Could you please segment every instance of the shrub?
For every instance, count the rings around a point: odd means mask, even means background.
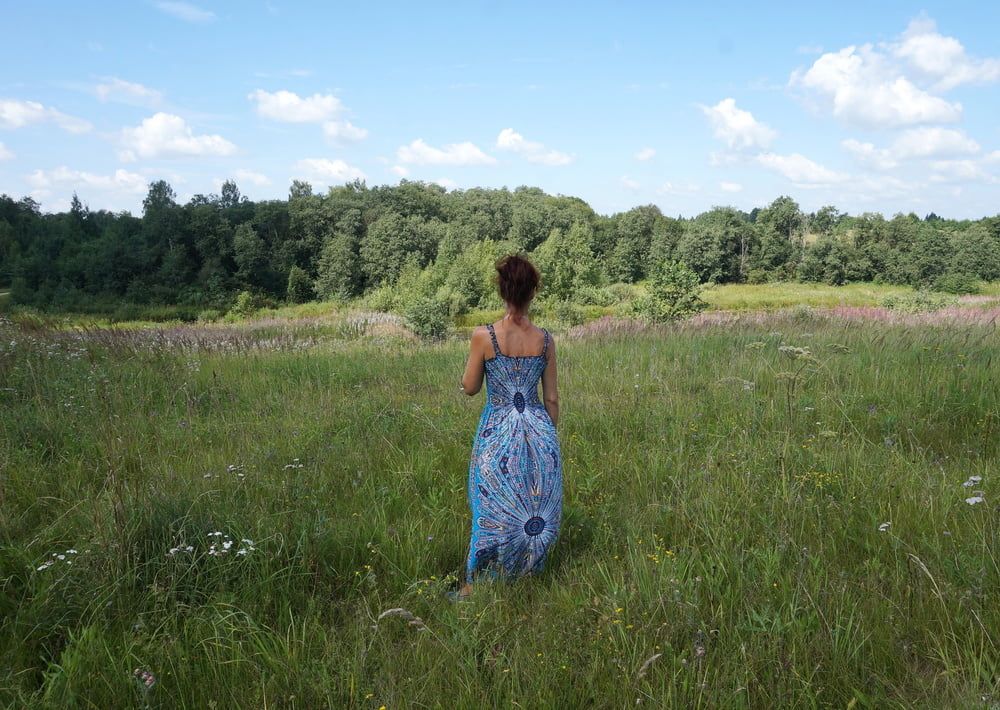
[[[925,291],[917,291],[912,293],[899,295],[892,295],[885,297],[882,301],[882,305],[887,309],[911,313],[925,312],[937,310],[954,304],[957,300],[953,296],[940,293],[933,293]]]
[[[434,297],[416,296],[405,305],[403,316],[408,326],[419,337],[427,339],[438,339],[444,336],[448,331],[450,318],[448,308],[448,303],[444,300]]]
[[[250,317],[258,310],[258,304],[254,296],[248,291],[244,290],[238,294],[234,303],[227,314],[227,319],[234,319]]]
[[[980,285],[977,278],[969,274],[952,272],[941,275],[937,278],[933,285],[933,290],[951,294],[976,294],[980,292]]]
[[[746,279],[747,283],[752,284],[762,284],[767,283],[770,279],[770,274],[765,270],[760,268],[750,269],[747,274]]]
[[[287,297],[290,302],[295,303],[304,303],[315,297],[312,280],[304,270],[297,266],[292,266],[289,275],[287,286]]]
[[[583,286],[577,290],[576,298],[576,302],[583,305],[592,305],[605,307],[613,305],[619,300],[613,292],[607,287],[589,286]]]
[[[580,325],[585,319],[585,315],[582,309],[569,300],[556,300],[551,307],[553,316],[561,323],[570,326]]]
[[[645,320],[662,323],[687,318],[708,306],[700,297],[701,287],[698,275],[683,263],[675,261],[666,261],[655,266],[648,283],[647,292],[633,304],[633,312]]]

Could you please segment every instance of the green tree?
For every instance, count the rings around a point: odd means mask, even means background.
[[[649,321],[661,323],[687,318],[708,306],[700,296],[701,288],[698,275],[683,263],[671,260],[654,264],[647,285],[647,292],[634,302],[633,309],[636,314]]]
[[[542,276],[542,286],[545,297],[560,300],[571,300],[578,289],[588,286],[598,285],[600,281],[600,271],[589,246],[590,240],[590,229],[588,225],[577,222],[566,233],[558,228],[553,229],[549,236],[534,252],[533,256]]]

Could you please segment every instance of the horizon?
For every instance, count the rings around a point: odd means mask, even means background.
[[[462,10],[381,5],[375,8],[292,7],[278,3],[194,3],[160,0],[89,8],[16,7],[7,11],[11,35],[0,54],[0,194],[37,199],[45,212],[65,211],[74,192],[89,208],[138,213],[149,182],[160,178],[171,184],[182,204],[196,194],[214,194],[231,178],[251,200],[285,199],[293,179],[307,180],[316,191],[361,178],[370,187],[413,179],[451,189],[537,187],[550,194],[579,197],[604,216],[651,203],[670,216],[692,217],[722,204],[747,212],[788,194],[808,213],[828,203],[849,214],[935,214],[955,220],[996,215],[1000,176],[1000,60],[990,34],[1000,19],[1000,7],[957,8],[938,1],[907,10],[856,3],[828,8],[785,6],[764,16],[742,6],[575,9],[482,3]],[[51,50],[39,56],[36,38],[44,27]],[[865,28],[854,26],[852,7],[865,9]]]

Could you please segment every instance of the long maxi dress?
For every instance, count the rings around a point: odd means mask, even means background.
[[[472,515],[472,529],[466,566],[466,582],[472,583],[479,574],[510,579],[541,572],[548,552],[559,535],[562,510],[562,470],[560,446],[555,427],[538,394],[538,384],[547,365],[547,352],[550,336],[544,328],[544,345],[540,355],[508,356],[501,353],[493,326],[487,325],[495,356],[485,361],[487,397],[474,439],[468,475],[468,500]]]

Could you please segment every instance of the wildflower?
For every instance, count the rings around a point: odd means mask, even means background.
[[[982,477],[977,475],[973,475],[968,478],[962,485],[968,488],[972,487],[978,484],[982,481]]]
[[[149,671],[137,668],[132,672],[137,681],[144,690],[147,690],[153,687],[157,681],[153,673]]]
[[[294,458],[292,463],[286,464],[284,467],[285,470],[292,469],[300,469],[304,467],[299,458]]]
[[[975,495],[971,497],[965,499],[965,502],[970,505],[974,505],[984,503],[985,499],[982,491],[975,491]]]
[[[891,522],[888,521],[883,523],[878,526],[878,530],[881,532],[886,532],[888,531],[890,526],[891,526]]]

